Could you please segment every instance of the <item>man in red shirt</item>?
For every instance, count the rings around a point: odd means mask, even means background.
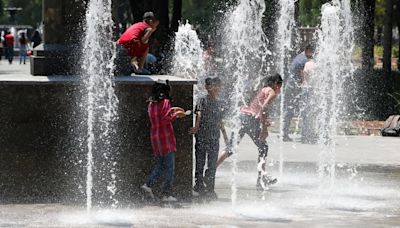
[[[6,59],[8,59],[10,64],[12,64],[14,52],[14,47],[13,49],[14,41],[14,37],[9,30],[5,36],[5,40],[6,48],[5,46],[6,54]]]
[[[155,32],[159,24],[159,20],[155,16],[153,12],[146,12],[143,17],[143,22],[139,22],[132,25],[125,31],[117,42],[121,46],[128,50],[128,54],[133,58],[131,62],[135,69],[134,69],[136,74],[151,74],[148,70],[144,69],[144,67],[149,49],[149,44],[148,46],[149,39],[153,32]]]

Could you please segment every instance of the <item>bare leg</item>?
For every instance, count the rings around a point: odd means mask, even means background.
[[[138,57],[139,65],[139,71],[141,71],[143,69],[146,62],[148,51],[149,53],[149,48],[147,48],[143,56],[139,58]]]
[[[223,163],[225,159],[229,157],[231,154],[230,155],[229,150],[225,149],[226,150],[221,151],[220,156],[218,158],[217,163],[217,167],[219,167],[219,165]]]

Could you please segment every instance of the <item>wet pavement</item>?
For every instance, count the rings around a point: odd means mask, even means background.
[[[400,137],[395,138],[375,136],[339,136],[336,140],[335,152],[336,170],[336,178],[328,181],[319,177],[317,170],[321,149],[319,145],[303,144],[297,141],[281,143],[276,134],[271,134],[268,139],[269,145],[269,168],[271,175],[279,177],[278,183],[264,192],[258,192],[255,187],[257,170],[257,149],[249,138],[245,137],[240,145],[237,157],[237,171],[233,169],[235,162],[229,158],[217,172],[216,189],[219,199],[215,201],[197,200],[163,205],[151,203],[126,205],[116,209],[93,209],[89,214],[84,207],[64,204],[0,204],[0,227],[222,227],[381,227],[400,227]],[[0,61],[0,77],[26,77],[29,71],[29,65],[20,65],[16,63],[9,65],[4,61]],[[283,172],[279,172],[279,159],[284,159]]]
[[[278,183],[265,192],[258,192],[255,187],[257,170],[255,160],[258,152],[249,139],[245,138],[239,149],[236,174],[232,175],[233,159],[228,159],[217,172],[216,189],[219,199],[215,201],[196,200],[174,204],[134,204],[115,209],[93,209],[91,213],[87,213],[85,208],[62,204],[20,204],[0,205],[0,227],[400,227],[400,139],[368,136],[339,137],[337,141],[337,155],[336,178],[327,184],[325,180],[318,177],[317,167],[319,146],[304,144],[297,142],[281,143],[273,133],[269,139],[271,161],[268,165],[272,175],[280,177]],[[285,160],[282,174],[279,173],[279,154],[282,148]]]

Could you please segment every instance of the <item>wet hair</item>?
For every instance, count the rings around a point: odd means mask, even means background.
[[[171,88],[167,79],[165,82],[166,83],[161,82],[157,82],[153,85],[152,94],[150,98],[149,97],[148,102],[158,102],[162,100],[167,99],[171,100],[170,93]]]
[[[205,84],[206,86],[217,85],[221,85],[221,81],[222,82],[220,78],[219,77],[211,78],[210,77],[205,79]]]
[[[277,73],[273,75],[265,78],[263,79],[261,84],[262,84],[263,87],[267,86],[271,87],[275,85],[282,85],[283,81],[283,80],[280,74]]]
[[[206,90],[208,90],[212,88],[212,86],[216,85],[220,86],[218,85],[221,85],[221,79],[218,77],[212,78],[208,77],[210,78],[206,78],[205,81],[205,86]]]
[[[209,77],[205,79],[205,85],[207,86],[211,86],[212,84],[212,78]]]
[[[214,79],[213,77],[211,81],[212,85],[221,85],[222,82],[220,78],[219,77],[215,77]]]

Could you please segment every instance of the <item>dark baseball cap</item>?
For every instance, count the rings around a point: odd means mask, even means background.
[[[156,15],[152,12],[150,11],[149,12],[145,12],[143,16],[143,20],[148,19],[154,19],[152,20],[157,19]]]

